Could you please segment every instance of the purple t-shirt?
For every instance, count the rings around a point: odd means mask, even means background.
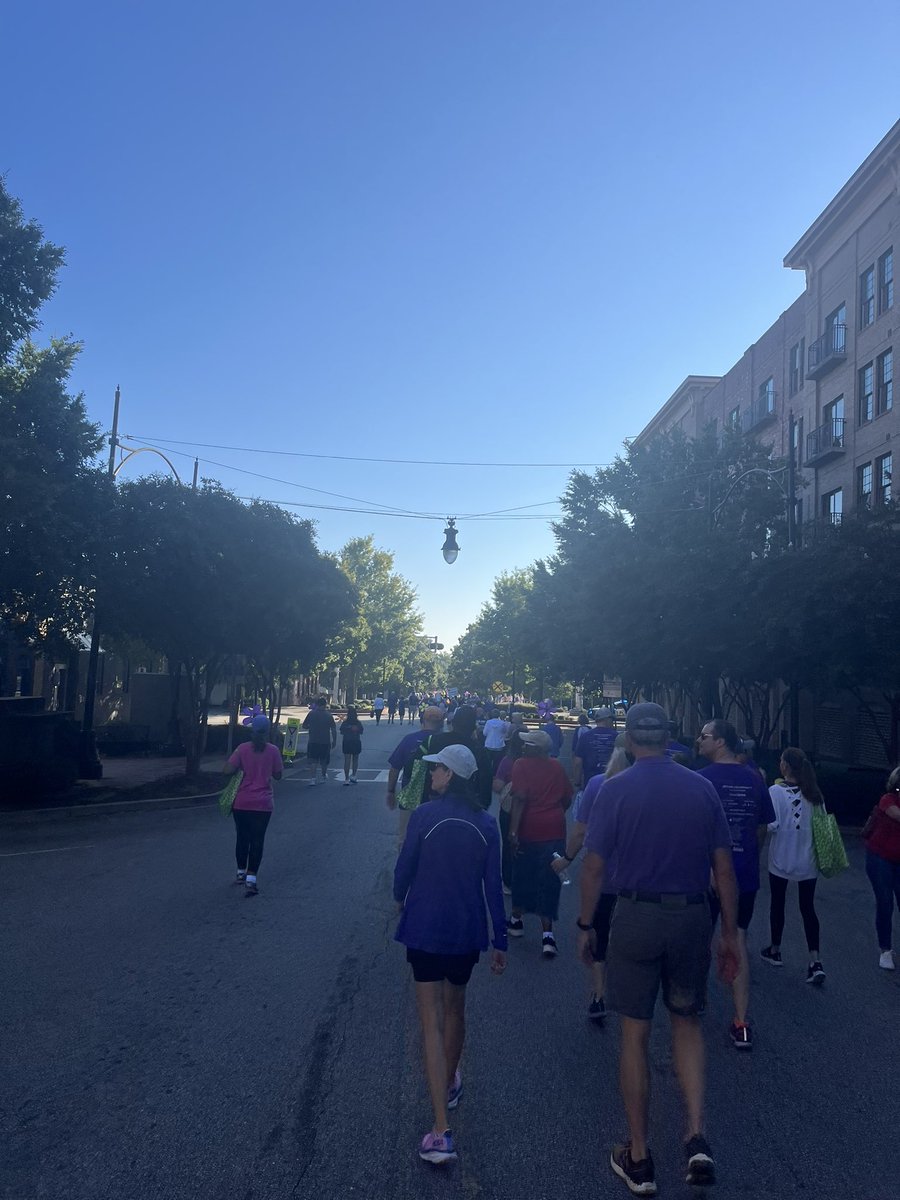
[[[597,775],[592,778],[584,788],[579,806],[577,818],[579,823],[588,826],[590,821],[590,816],[598,796],[606,781],[604,775]],[[604,876],[602,890],[605,895],[616,894],[618,889],[607,864]]]
[[[389,765],[394,769],[402,772],[402,785],[408,783],[414,758],[419,745],[435,731],[422,729],[418,729],[404,737],[398,744],[388,759]]]
[[[583,762],[583,778],[585,782],[595,776],[604,772],[614,749],[618,730],[613,728],[595,727],[580,734],[577,747],[577,755]]]
[[[709,780],[717,791],[731,832],[733,861],[739,892],[756,892],[760,888],[758,828],[775,820],[775,810],[769,793],[757,769],[737,763],[713,763],[696,773]]]
[[[602,803],[593,803],[584,847],[602,856],[618,889],[667,894],[695,894],[708,890],[713,851],[731,847],[732,840],[723,808],[713,785],[707,780],[666,757],[640,758],[627,770],[604,782]]]

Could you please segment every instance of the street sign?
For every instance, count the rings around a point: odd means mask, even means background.
[[[288,717],[286,723],[287,726],[282,754],[284,759],[291,760],[295,757],[299,747],[301,724],[300,719],[295,717]]]

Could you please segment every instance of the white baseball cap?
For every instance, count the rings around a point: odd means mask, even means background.
[[[477,762],[471,750],[462,744],[452,744],[445,747],[436,754],[423,756],[423,761],[433,763],[441,764],[462,778],[468,779],[477,771]]]

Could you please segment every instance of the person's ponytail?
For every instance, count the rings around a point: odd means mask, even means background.
[[[814,767],[802,750],[795,747],[787,747],[782,752],[781,758],[789,767],[799,789],[804,798],[814,805],[820,805],[824,803],[824,798],[818,783]]]

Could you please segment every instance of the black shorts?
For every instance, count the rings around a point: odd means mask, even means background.
[[[757,892],[753,891],[750,892],[740,892],[738,896],[737,917],[737,927],[746,932],[748,929],[753,917]],[[721,906],[718,897],[714,892],[710,892],[709,902],[712,925],[714,929],[721,911]]]
[[[468,984],[474,967],[478,961],[480,956],[478,952],[460,955],[452,955],[434,954],[407,947],[406,957],[412,968],[415,981],[423,983],[439,982],[446,980],[453,985],[462,987]]]
[[[320,764],[324,767],[328,767],[330,760],[331,748],[330,743],[309,743],[307,749],[307,758],[309,762],[315,762]]]

